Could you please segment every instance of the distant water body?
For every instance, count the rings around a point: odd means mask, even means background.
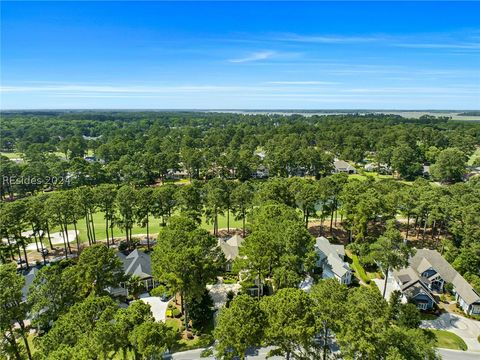
[[[250,115],[282,115],[286,116],[295,115],[300,115],[308,117],[313,116],[343,115],[352,114],[358,114],[362,115],[369,114],[387,114],[398,115],[407,118],[418,118],[425,115],[440,117],[446,116],[452,118],[452,120],[480,121],[480,116],[474,115],[464,115],[462,111],[455,112],[453,111],[406,111],[382,110],[345,110],[331,111],[287,110],[208,110],[207,112],[228,113],[232,113]]]

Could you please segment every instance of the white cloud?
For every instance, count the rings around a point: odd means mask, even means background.
[[[291,33],[286,34],[282,34],[274,37],[274,40],[281,41],[293,42],[308,43],[322,43],[333,44],[356,43],[374,42],[377,41],[384,40],[384,37],[380,36],[352,36],[330,35],[303,35]]]
[[[266,84],[279,85],[331,85],[338,84],[338,82],[318,81],[269,81],[271,82],[266,82]]]
[[[231,59],[230,58],[229,62],[236,63],[242,63],[256,61],[268,59],[275,55],[275,52],[271,51],[262,51],[260,52],[255,52],[243,58]]]
[[[432,49],[451,49],[474,50],[480,50],[480,43],[398,43],[400,44],[395,44],[395,46],[407,48]]]
[[[31,86],[4,86],[0,87],[0,92],[8,93],[37,92],[71,92],[84,93],[88,92],[93,93],[136,93],[140,94],[149,93],[171,93],[169,92],[183,93],[217,91],[222,91],[239,89],[239,87],[231,86],[202,85],[182,86],[130,86],[98,85],[70,84],[59,84],[55,85],[49,85],[43,86],[39,85]]]

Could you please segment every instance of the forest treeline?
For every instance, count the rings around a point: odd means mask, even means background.
[[[218,235],[218,216],[226,216],[228,228],[231,219],[242,220],[244,235],[253,219],[255,208],[270,202],[284,204],[301,212],[304,224],[307,229],[312,219],[319,222],[321,233],[331,236],[334,227],[341,227],[347,233],[346,237],[352,250],[359,255],[364,263],[374,263],[369,257],[371,245],[382,231],[389,220],[397,219],[403,228],[405,238],[418,241],[417,246],[437,247],[476,288],[480,290],[480,216],[480,181],[473,179],[468,182],[445,186],[434,185],[421,178],[412,183],[404,183],[393,180],[367,180],[349,179],[347,174],[335,174],[318,180],[295,177],[287,179],[275,178],[264,181],[252,181],[242,182],[217,178],[205,182],[199,181],[181,185],[167,184],[154,187],[136,187],[129,185],[104,184],[94,187],[83,187],[39,194],[14,201],[0,203],[0,230],[2,237],[12,241],[0,245],[0,257],[4,263],[16,257],[27,258],[26,244],[34,240],[22,236],[22,231],[31,230],[38,247],[48,243],[52,228],[56,228],[67,234],[69,230],[77,230],[78,222],[85,222],[86,234],[89,245],[103,239],[109,245],[114,243],[113,228],[119,228],[124,235],[126,247],[132,248],[132,228],[136,225],[145,228],[149,239],[149,227],[154,221],[164,226],[172,215],[180,213],[200,224],[203,218],[213,226],[213,234]],[[96,239],[93,216],[97,212],[102,213],[105,223],[101,239]],[[73,251],[67,235],[64,244],[65,255]],[[77,236],[76,248],[80,249],[80,241]]]
[[[27,241],[20,233],[31,228],[35,235],[48,237],[51,229],[72,230],[79,221],[85,221],[88,243],[96,242],[93,215],[102,211],[105,221],[103,238],[113,242],[113,229],[120,228],[130,243],[134,224],[145,228],[148,234],[150,221],[160,221],[163,226],[174,212],[181,212],[198,222],[203,217],[213,225],[214,233],[218,233],[218,216],[224,214],[243,221],[244,233],[251,208],[272,200],[301,210],[307,225],[310,217],[330,222],[329,231],[339,222],[356,252],[368,262],[368,244],[375,236],[376,227],[385,225],[388,220],[397,217],[405,223],[405,236],[433,242],[433,246],[450,250],[446,255],[451,262],[474,254],[473,259],[478,260],[480,198],[478,181],[462,182],[465,162],[480,143],[480,128],[478,124],[428,116],[412,119],[382,114],[309,116],[251,115],[216,113],[172,112],[53,112],[3,112],[0,133],[0,147],[5,152],[15,152],[23,161],[13,161],[4,156],[0,156],[1,194],[4,200],[1,204],[2,237],[15,237],[14,246],[2,243],[2,258],[27,255],[18,254]],[[360,164],[367,161],[392,167],[396,177],[416,181],[407,183],[391,180],[373,181],[348,180],[345,174],[332,174],[334,157]],[[193,182],[181,186],[165,183],[165,178],[176,171],[186,171]],[[450,186],[434,186],[422,178],[423,164],[431,164],[431,175]],[[461,270],[479,288],[479,266],[474,264]],[[272,178],[267,180],[252,180],[260,167],[265,167]],[[64,253],[71,252],[70,243],[66,240]],[[44,181],[32,182],[27,179],[40,179]],[[305,175],[303,179],[294,176]]]
[[[104,183],[148,185],[177,171],[184,171],[192,179],[206,179],[216,177],[237,179],[243,181],[253,178],[260,166],[266,168],[271,176],[289,177],[300,174],[318,178],[331,174],[333,158],[359,163],[366,160],[389,167],[401,178],[412,180],[423,174],[423,165],[442,163],[432,174],[438,181],[453,182],[461,180],[466,161],[480,142],[480,126],[475,123],[450,121],[446,118],[424,116],[419,119],[408,119],[392,115],[333,115],[305,117],[298,115],[285,116],[275,115],[252,115],[205,113],[110,112],[104,113],[86,112],[76,113],[3,113],[0,134],[0,149],[4,152],[15,152],[23,161],[11,161],[5,155],[1,157],[2,196],[25,195],[48,188],[62,188]],[[440,171],[446,167],[453,167],[452,171]],[[34,183],[23,179],[42,179]]]

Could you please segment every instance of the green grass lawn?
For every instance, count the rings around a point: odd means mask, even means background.
[[[370,172],[362,171],[361,173],[353,174],[349,174],[349,179],[357,179],[361,181],[364,181],[368,179],[368,178],[372,178],[377,181],[380,180],[386,180],[388,179],[397,181],[406,184],[411,184],[414,182],[406,180],[400,179],[399,179],[391,175],[380,174],[376,172]]]
[[[101,240],[106,239],[105,225],[105,221],[103,212],[96,212],[93,217],[95,230],[95,235],[97,240]],[[87,242],[88,240],[86,233],[86,228],[85,219],[80,219],[77,224],[77,228],[81,242]],[[151,218],[149,229],[151,234],[157,234],[161,228],[161,219]],[[230,213],[230,228],[242,228],[242,221],[235,221],[233,215]],[[146,234],[146,228],[135,225],[132,231],[132,235]],[[227,228],[227,216],[219,216],[218,220],[220,229]],[[202,222],[201,227],[207,230],[213,230],[213,224],[207,223],[204,217],[202,217]],[[114,227],[114,237],[123,237],[125,234],[121,229]],[[60,231],[60,228],[55,228],[50,230],[52,233]],[[68,230],[74,230],[73,224],[70,224]]]
[[[467,351],[467,346],[463,340],[457,335],[451,332],[443,330],[432,330],[424,330],[434,334],[436,338],[436,347],[451,349],[456,350],[460,350]]]
[[[435,320],[439,317],[438,316],[430,313],[426,313],[422,312],[420,314],[422,320]]]
[[[380,174],[376,172],[363,172],[361,173],[353,174],[349,174],[349,178],[355,179],[362,180],[362,181],[367,180],[368,177],[371,177],[375,179],[375,180],[388,179],[393,179],[395,178],[391,175],[388,175]]]
[[[355,276],[366,284],[369,284],[371,279],[370,278],[361,264],[357,256],[353,254],[349,251],[346,251],[346,256],[350,258],[352,261],[351,267],[352,267]]]
[[[22,158],[22,154],[17,152],[0,152],[0,155],[4,156],[10,159],[15,159]]]
[[[475,152],[471,155],[467,163],[467,165],[472,166],[474,161],[476,158],[480,158],[480,148],[477,148]]]
[[[213,340],[211,335],[201,334],[203,335],[197,336],[192,339],[179,339],[175,347],[175,352],[184,351],[210,346]],[[180,332],[182,327],[182,320],[175,318],[166,318],[165,324],[177,332]],[[208,330],[209,332],[213,331],[213,324],[212,328]]]

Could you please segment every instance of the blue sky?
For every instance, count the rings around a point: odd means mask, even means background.
[[[474,2],[336,2],[275,3],[233,2],[192,3],[182,2],[1,2],[1,109],[77,108],[236,109],[479,109],[480,102],[480,3]]]

